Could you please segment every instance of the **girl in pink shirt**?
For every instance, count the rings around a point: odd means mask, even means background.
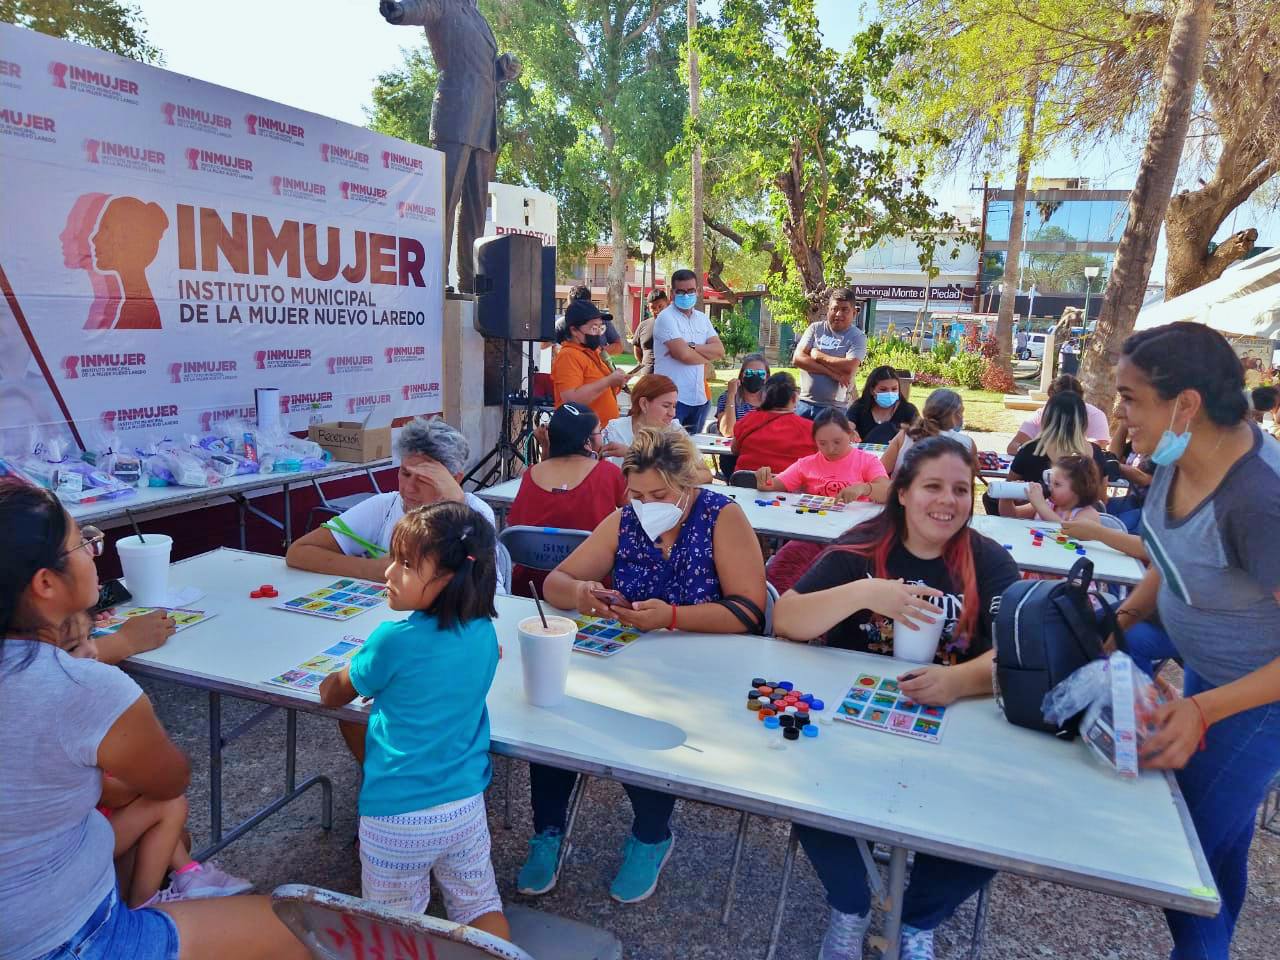
[[[879,458],[854,446],[854,431],[845,415],[836,409],[828,408],[815,417],[812,434],[818,452],[798,460],[777,476],[768,466],[757,469],[757,489],[796,492],[835,498],[845,502],[860,500],[884,503],[890,486],[890,480]]]

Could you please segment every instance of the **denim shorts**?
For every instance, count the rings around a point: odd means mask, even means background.
[[[179,938],[177,926],[171,917],[162,911],[154,909],[129,909],[120,901],[117,891],[113,889],[79,930],[64,943],[35,960],[112,960],[117,957],[133,960],[177,960],[179,953]]]

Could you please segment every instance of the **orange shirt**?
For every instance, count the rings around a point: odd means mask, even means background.
[[[576,389],[609,376],[612,370],[597,352],[573,341],[566,341],[561,346],[553,362],[551,372],[555,404],[559,407],[563,402],[562,392]],[[602,427],[619,416],[619,409],[616,399],[618,388],[609,388],[602,391],[589,405],[596,414]]]

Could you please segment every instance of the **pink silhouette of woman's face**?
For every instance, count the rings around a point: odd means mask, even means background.
[[[91,251],[89,245],[89,237],[108,198],[108,193],[94,193],[82,194],[75,202],[60,236],[64,265],[69,268],[89,270],[93,268]]]
[[[157,203],[145,203],[132,197],[117,197],[108,204],[102,216],[98,230],[92,238],[96,267],[100,270],[114,271],[124,276],[144,272],[158,254],[160,240],[168,226],[168,217]]]

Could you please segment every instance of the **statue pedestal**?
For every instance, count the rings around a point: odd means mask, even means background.
[[[500,426],[500,408],[485,408],[484,401],[485,362],[485,339],[474,327],[475,299],[469,295],[446,294],[443,317],[442,344],[444,419],[463,433],[470,445],[472,462],[478,460],[496,443]]]

